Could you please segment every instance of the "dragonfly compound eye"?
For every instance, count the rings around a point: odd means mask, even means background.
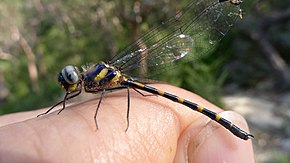
[[[80,74],[77,68],[71,65],[67,65],[69,66],[64,67],[61,71],[59,75],[58,80],[61,86],[62,86],[68,91],[75,90],[80,80]]]

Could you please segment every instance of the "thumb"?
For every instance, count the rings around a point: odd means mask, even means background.
[[[234,162],[238,163],[239,162],[243,163],[245,162],[249,163],[254,162],[252,143],[251,140],[243,140],[235,136],[226,129],[215,122],[210,120],[206,118],[201,117],[190,125],[181,136],[179,140],[177,152],[175,159],[175,162]],[[246,122],[241,116],[234,112],[227,111],[219,114],[223,117],[227,119],[243,129],[248,130]],[[207,123],[204,122],[207,121]]]

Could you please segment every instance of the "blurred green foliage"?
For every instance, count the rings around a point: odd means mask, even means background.
[[[187,4],[188,0],[172,1],[111,1],[86,1],[78,0],[70,1],[66,0],[60,1],[55,0],[33,1],[27,0],[23,1],[17,0],[2,0],[0,3],[0,16],[1,20],[0,25],[1,36],[0,41],[0,52],[8,56],[0,58],[0,75],[2,75],[1,86],[1,92],[9,92],[0,98],[0,114],[29,110],[47,106],[54,104],[56,100],[60,99],[63,91],[59,86],[57,82],[57,76],[62,67],[69,64],[80,66],[89,63],[93,63],[109,59],[120,50],[124,48],[137,37],[148,31],[153,27],[157,25],[163,20],[173,15],[176,8],[181,8]],[[222,87],[226,80],[233,71],[231,71],[232,67],[227,67],[229,61],[233,60],[233,54],[244,53],[239,56],[250,55],[254,55],[248,51],[253,47],[247,37],[243,36],[237,29],[233,29],[216,49],[213,53],[201,59],[197,62],[184,65],[179,67],[173,71],[160,77],[160,79],[195,92],[200,95],[216,104],[221,105],[220,96],[222,93]],[[249,78],[237,75],[232,75],[230,80],[241,82],[241,84],[249,83]],[[145,9],[144,15],[137,15],[138,5],[148,5]],[[33,67],[35,63],[37,77],[33,79],[29,68]],[[136,19],[138,24],[135,24],[124,18],[126,14]],[[262,72],[267,69],[263,62],[259,62],[258,66]],[[263,7],[267,10],[271,10],[271,2],[266,2]],[[242,7],[248,10],[253,2],[249,3],[245,3]],[[276,40],[284,39],[284,42],[290,40],[282,34]],[[26,53],[30,51],[35,58],[31,58]],[[246,65],[241,65],[238,69],[244,69]],[[283,0],[278,3],[283,7]],[[235,48],[237,43],[240,43],[239,48]],[[240,41],[241,37],[245,37],[244,41]],[[257,73],[253,72],[256,80]],[[255,48],[254,53],[259,53]],[[251,13],[246,11],[247,15]],[[243,23],[240,20],[238,24]]]
[[[290,158],[289,154],[283,153],[284,154],[277,152],[273,152],[275,153],[275,157],[273,161],[277,163],[289,163],[290,162]]]

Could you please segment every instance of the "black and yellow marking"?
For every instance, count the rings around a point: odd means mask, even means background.
[[[141,83],[136,82],[131,80],[125,80],[123,84],[128,86],[131,87],[143,90],[150,93],[159,95],[166,98],[171,100],[172,101],[182,104],[188,107],[205,115],[218,123],[223,126],[235,135],[240,138],[246,140],[253,137],[253,135],[249,134],[238,127],[229,121],[223,118],[218,114],[212,111],[197,104],[177,96],[157,89],[153,87],[148,86]]]
[[[108,68],[104,68],[99,72],[101,73],[99,73],[95,76],[94,80],[99,81],[102,79],[104,79],[108,73]]]
[[[71,92],[72,91],[74,91],[78,89],[78,84],[72,84],[71,86],[70,84],[67,90]]]
[[[178,103],[182,103],[181,104],[183,103],[185,99],[184,99],[180,97],[178,97]]]

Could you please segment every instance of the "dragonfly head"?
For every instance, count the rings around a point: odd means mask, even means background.
[[[70,65],[68,65],[63,68],[59,74],[58,79],[59,84],[68,92],[73,92],[80,89],[81,85],[82,78],[80,73],[77,67]]]

